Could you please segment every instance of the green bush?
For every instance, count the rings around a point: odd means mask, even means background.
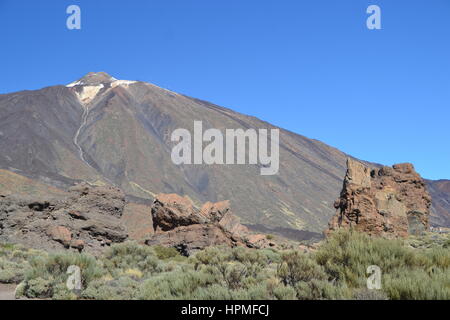
[[[198,272],[191,270],[192,271],[180,273],[182,272],[163,273],[147,279],[140,288],[138,295],[137,294],[138,299],[149,300],[185,299],[193,299],[194,293],[197,289],[207,287],[215,283],[215,279],[213,275],[202,272]]]
[[[81,277],[82,287],[86,288],[91,281],[101,277],[105,274],[104,270],[94,257],[89,255],[69,252],[71,253],[60,253],[52,254],[43,257],[41,256],[33,258],[30,262],[30,266],[25,275],[25,287],[24,294],[31,298],[45,298],[52,297],[57,287],[60,288],[60,285],[65,285],[69,276],[67,273],[69,266],[78,266],[81,271]]]
[[[384,278],[383,289],[391,299],[406,300],[450,300],[450,274],[449,270],[443,270],[437,269],[430,274],[430,273],[423,270],[413,270],[401,269],[393,273],[385,275]]]
[[[330,278],[339,281],[345,282],[352,287],[358,287],[362,284],[362,280],[366,279],[366,271],[368,266],[373,265],[379,266],[384,274],[404,266],[411,267],[426,267],[430,262],[426,258],[418,254],[412,249],[407,248],[398,240],[388,240],[371,238],[365,234],[354,232],[337,232],[324,243],[315,254],[315,260],[323,267]]]
[[[122,276],[122,277],[108,281],[100,280],[96,280],[90,283],[88,287],[83,291],[82,296],[85,299],[108,300],[129,300],[134,299],[141,283],[130,277]]]
[[[305,282],[303,281],[296,284],[295,288],[297,293],[297,298],[301,300],[345,300],[350,298],[353,292],[344,284],[334,284],[330,282],[324,280],[314,279],[309,280],[311,281]]]
[[[37,277],[27,281],[24,294],[28,297],[31,298],[49,298],[53,296],[53,278],[47,279],[39,277]]]
[[[106,268],[114,277],[118,277],[124,273],[127,269],[136,269],[140,271],[144,274],[152,275],[153,274],[160,271],[161,266],[158,258],[154,251],[151,247],[139,245],[135,242],[124,242],[126,243],[116,244],[109,248],[106,252],[103,259]]]
[[[382,272],[382,286],[389,299],[427,299],[448,298],[449,280],[445,275],[450,274],[450,251],[440,247],[432,246],[427,249],[412,249],[399,240],[390,240],[378,238],[372,238],[365,234],[353,232],[337,232],[328,239],[324,243],[314,255],[315,260],[323,267],[329,278],[341,284],[345,284],[354,289],[365,286],[367,276],[366,271],[368,266],[373,265],[379,266]]]
[[[123,299],[186,299],[257,300],[264,299],[295,300],[347,299],[368,300],[407,299],[450,299],[450,253],[441,238],[437,245],[432,243],[432,237],[425,239],[426,245],[420,245],[415,249],[410,246],[411,242],[418,243],[421,239],[394,240],[378,239],[354,232],[336,232],[322,243],[315,252],[305,253],[295,250],[282,251],[273,249],[256,250],[244,248],[212,247],[198,252],[189,258],[183,257],[173,248],[143,246],[133,242],[113,245],[98,259],[88,255],[68,252],[51,254],[12,245],[0,245],[0,282],[20,283],[16,291],[16,296],[26,296],[31,298],[116,300]],[[67,288],[67,268],[72,265],[80,266],[83,290],[76,294]],[[371,265],[379,266],[382,272],[382,290],[366,290],[367,268]]]
[[[282,262],[278,264],[277,275],[285,285],[295,286],[299,282],[308,282],[314,279],[323,280],[327,277],[322,267],[317,264],[314,260],[310,259],[307,255],[303,254],[298,251],[290,251],[282,254]]]
[[[182,256],[181,256],[179,252],[174,248],[170,248],[162,246],[154,246],[152,247],[158,259],[163,260],[175,259],[176,260],[182,260],[186,258]]]
[[[36,250],[30,250],[23,247],[19,245],[5,244],[0,244],[0,283],[20,283],[24,279],[26,270],[29,268],[29,260],[37,256],[41,256],[45,255],[44,253]]]

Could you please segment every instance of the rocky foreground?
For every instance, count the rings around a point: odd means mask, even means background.
[[[254,233],[240,223],[240,219],[232,212],[229,201],[209,202],[197,207],[189,197],[175,194],[158,194],[151,205],[141,205],[127,201],[124,193],[118,188],[107,186],[95,186],[83,183],[70,188],[66,194],[46,200],[10,195],[0,195],[0,242],[22,244],[28,247],[47,250],[57,250],[62,249],[99,254],[114,243],[121,243],[127,240],[136,240],[149,246],[158,245],[177,249],[183,256],[189,256],[195,252],[211,246],[224,245],[229,247],[268,248],[287,245],[288,241],[278,236],[276,242],[268,235]],[[328,235],[339,229],[350,229],[374,236],[389,238],[406,237],[410,235],[419,235],[429,230],[429,223],[431,200],[424,181],[415,171],[410,163],[372,169],[357,161],[349,159],[347,172],[340,197],[335,204],[337,211],[324,234]],[[289,246],[298,248],[299,244],[289,242]]]
[[[184,255],[189,256],[192,252],[212,246],[225,244],[230,247],[242,246],[252,248],[270,247],[277,245],[272,241],[268,240],[266,235],[251,233],[231,211],[229,201],[214,203],[208,202],[198,209],[189,198],[173,194],[159,194],[151,207],[132,204],[127,203],[124,193],[117,188],[105,186],[91,186],[87,184],[80,184],[69,189],[67,197],[39,200],[9,195],[0,196],[0,242],[21,244],[29,247],[51,251],[64,249],[97,254],[115,243],[121,243],[127,240],[138,240],[149,245],[160,245],[176,248]],[[129,222],[134,220],[144,220],[138,226]],[[142,223],[148,226],[143,228]]]

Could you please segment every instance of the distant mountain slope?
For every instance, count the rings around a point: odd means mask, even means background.
[[[270,129],[275,127],[256,118],[240,114],[218,106],[169,91],[147,83],[117,80],[104,73],[92,73],[67,86],[57,86],[35,91],[25,91],[0,96],[0,168],[16,171],[20,170],[21,174],[59,187],[70,185],[75,181],[84,180],[97,183],[112,183],[123,189],[129,196],[152,199],[157,192],[186,194],[196,202],[231,200],[234,212],[248,225],[322,232],[334,212],[333,203],[341,190],[347,154],[320,142],[280,129],[280,164],[279,175],[261,177],[258,165],[187,165],[177,166],[172,163],[170,154],[174,143],[170,141],[171,133],[178,128],[193,130],[193,121],[202,121],[204,128],[230,129],[265,128]]]
[[[433,200],[432,215],[432,224],[436,226],[450,227],[450,180],[439,180],[435,181],[427,180],[427,186]]]

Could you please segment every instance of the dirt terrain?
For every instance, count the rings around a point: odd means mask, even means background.
[[[0,283],[0,301],[10,300],[14,300],[15,298],[15,290],[16,286],[15,285],[3,284]]]

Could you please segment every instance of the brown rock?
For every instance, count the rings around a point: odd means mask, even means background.
[[[252,234],[247,236],[247,242],[250,247],[262,249],[263,248],[269,248],[276,247],[276,243],[274,241],[270,241],[265,234]]]
[[[181,253],[187,257],[196,251],[201,250],[209,246],[226,245],[232,247],[245,244],[241,241],[233,240],[220,228],[218,226],[206,224],[195,224],[188,226],[182,226],[169,231],[156,234],[150,239],[145,241],[147,245],[159,245],[176,248]]]
[[[77,205],[81,210],[77,210],[76,206],[73,207],[72,211],[77,211],[86,213],[90,212],[112,216],[119,218],[121,217],[126,203],[125,198],[125,194],[118,188],[110,186],[92,186],[86,183],[81,183],[69,189],[71,203],[72,202]]]
[[[69,247],[72,239],[72,233],[66,227],[60,226],[50,226],[47,231],[47,235],[53,240],[58,242],[62,244],[66,247]]]
[[[216,203],[206,202],[199,211],[189,198],[179,196],[175,194],[160,194],[156,198],[151,209],[154,227],[157,232],[146,241],[147,244],[158,244],[170,247],[174,247],[184,254],[188,254],[193,250],[197,250],[202,249],[208,246],[222,244],[232,246],[240,244],[254,247],[247,239],[247,235],[249,235],[249,230],[241,224],[239,218],[231,212],[229,201],[224,201]]]
[[[405,237],[409,234],[419,234],[429,228],[429,218],[431,202],[431,198],[426,189],[424,181],[414,169],[413,164],[399,164],[392,167],[383,167],[379,169],[371,170],[363,164],[349,158],[347,164],[348,168],[340,198],[335,202],[336,214],[330,222],[329,228],[325,233],[341,228],[350,228],[373,235],[389,237]]]
[[[151,210],[153,221],[154,230],[168,231],[181,226],[188,226],[188,225],[204,223],[207,221],[197,210],[192,202],[188,197],[184,197],[174,194],[158,194],[155,199]]]
[[[0,242],[20,243],[26,246],[50,251],[59,250],[63,247],[69,249],[70,247],[80,250],[86,250],[93,254],[100,254],[105,243],[122,242],[127,239],[127,233],[120,218],[123,213],[125,202],[125,195],[118,189],[113,187],[93,186],[86,184],[81,184],[72,188],[66,197],[60,197],[46,200],[36,199],[31,200],[22,196],[9,196],[0,198]]]
[[[86,216],[82,213],[77,211],[71,211],[67,213],[70,215],[68,216],[70,216],[75,219],[82,220],[87,220]]]
[[[84,248],[85,247],[85,243],[84,241],[80,239],[77,239],[72,241],[70,246],[75,249],[76,249],[81,252]]]
[[[243,237],[250,233],[249,232],[248,228],[244,226],[240,223],[240,219],[235,215],[230,212],[232,211],[228,211],[222,218],[218,223],[218,225],[224,229],[226,231],[230,233],[234,236]]]
[[[225,214],[229,211],[230,211],[230,203],[227,199],[226,201],[216,202],[218,203],[207,202],[203,205],[200,211],[201,215],[202,215],[210,221],[213,222],[219,222]]]
[[[153,220],[152,221],[151,207],[148,205],[133,203],[127,203],[123,214],[121,220],[125,226],[128,232],[130,239],[140,241],[138,240],[146,239],[154,233]]]
[[[248,228],[244,226],[240,223],[240,219],[231,212],[230,203],[227,199],[226,201],[217,202],[217,203],[208,202],[203,205],[200,211],[201,215],[205,217],[210,223],[216,223],[226,231],[230,233],[235,236],[243,237],[250,233],[249,232]]]

